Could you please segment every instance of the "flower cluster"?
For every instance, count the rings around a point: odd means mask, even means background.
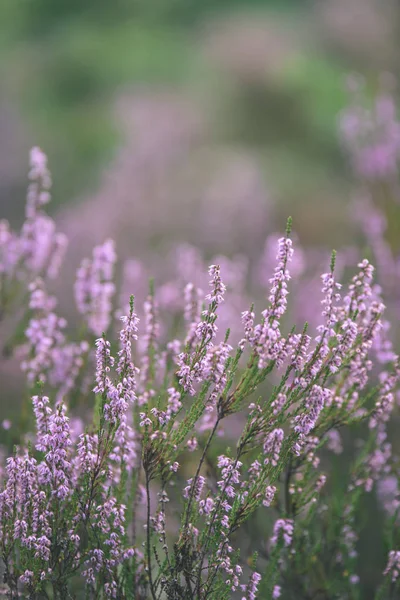
[[[105,243],[94,248],[92,259],[84,259],[78,270],[74,289],[76,303],[79,313],[84,316],[89,330],[95,335],[98,336],[107,331],[111,321],[112,301],[115,292],[115,288],[113,280],[114,267],[116,260],[116,255],[113,241],[108,239]]]
[[[340,121],[340,128],[343,140],[350,154],[352,165],[358,176],[373,181],[396,177],[400,154],[400,125],[396,113],[396,106],[390,88],[390,84],[382,78],[380,92],[370,106],[366,101],[363,87],[363,81],[359,78],[352,77],[349,84],[352,101],[342,114]]]
[[[182,266],[179,278],[159,292],[153,282],[143,302],[130,297],[129,310],[112,306],[119,296],[115,283],[116,252],[111,240],[93,250],[92,259],[84,260],[77,274],[75,297],[82,324],[78,334],[58,312],[56,299],[48,293],[45,284],[60,256],[36,236],[50,182],[44,155],[36,149],[32,155],[32,167],[23,240],[31,240],[10,271],[14,250],[18,254],[22,237],[0,228],[0,266],[6,292],[16,285],[28,301],[19,331],[8,347],[17,353],[32,402],[23,408],[26,417],[19,432],[6,420],[2,429],[16,447],[3,449],[6,459],[0,470],[0,552],[8,598],[113,598],[123,600],[208,600],[300,598],[355,598],[362,577],[358,573],[358,516],[364,497],[376,489],[389,518],[388,558],[376,599],[395,598],[399,591],[398,479],[400,462],[390,438],[390,422],[396,412],[400,375],[399,360],[390,341],[381,289],[374,283],[375,272],[369,260],[361,260],[346,284],[340,285],[334,256],[322,277],[322,300],[314,323],[288,329],[287,323],[293,252],[290,220],[284,237],[277,240],[276,266],[269,281],[271,287],[258,319],[255,305],[230,300],[232,286],[243,282],[243,271],[223,256],[208,268],[209,293],[203,296],[205,274],[197,276],[196,256],[191,257],[193,269]],[[346,451],[355,430],[358,436],[343,474],[347,484],[332,502],[332,467],[328,457]],[[234,315],[234,328],[225,327],[225,318]],[[114,315],[120,316],[118,334],[114,334]],[[37,243],[47,258],[39,258]],[[238,539],[244,540],[242,549],[235,547]],[[45,269],[51,254],[53,268]],[[6,302],[1,310],[13,308]]]
[[[47,156],[36,146],[30,152],[30,169],[29,173],[30,183],[28,190],[25,215],[25,220],[19,233],[12,231],[7,221],[0,221],[0,269],[1,281],[0,285],[1,295],[0,314],[11,309],[15,310],[16,306],[21,300],[21,295],[25,294],[27,285],[38,277],[53,278],[57,277],[65,255],[68,240],[64,234],[57,232],[55,223],[44,211],[44,207],[50,200],[51,177],[47,167]]]

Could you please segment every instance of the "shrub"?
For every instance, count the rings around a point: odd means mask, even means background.
[[[209,266],[209,291],[206,295],[189,281],[180,293],[184,301],[181,314],[162,322],[152,282],[144,307],[144,323],[140,325],[132,295],[118,335],[114,334],[116,253],[111,240],[96,248],[78,270],[74,291],[82,326],[71,330],[76,339],[69,339],[66,320],[56,313],[56,299],[47,292],[46,279],[57,276],[67,243],[43,209],[49,198],[50,179],[44,154],[36,147],[31,154],[31,169],[25,221],[18,235],[2,222],[0,240],[1,314],[22,310],[17,334],[7,344],[8,353],[16,349],[30,390],[35,433],[26,428],[3,470],[0,499],[0,546],[4,572],[4,595],[10,598],[95,598],[196,600],[273,598],[310,599],[360,598],[356,545],[362,498],[378,483],[389,516],[382,535],[387,546],[387,560],[375,598],[388,599],[399,593],[400,538],[396,523],[400,504],[395,497],[399,464],[386,434],[394,406],[400,372],[397,355],[391,350],[380,287],[374,284],[374,267],[363,259],[345,287],[335,278],[335,252],[322,279],[322,308],[316,332],[306,324],[301,330],[284,328],[293,251],[290,218],[285,235],[277,241],[277,255],[266,306],[258,317],[253,305],[241,314],[242,332],[238,340],[219,328],[221,311],[230,302],[220,265]],[[348,431],[361,437],[349,456],[345,483],[334,485],[331,464],[322,460],[329,452],[340,453]],[[265,522],[266,539],[252,541],[251,528],[259,517]],[[234,427],[240,431],[234,440],[229,433]],[[75,416],[85,414],[85,425]]]

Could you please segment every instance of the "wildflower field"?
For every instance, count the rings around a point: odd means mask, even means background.
[[[86,12],[61,0],[58,8],[43,0],[38,21],[35,8],[15,6],[11,14],[0,7],[14,44],[8,80],[20,96],[29,87],[31,128],[48,146],[30,148],[26,195],[9,175],[17,163],[3,151],[5,182],[0,194],[0,356],[0,598],[40,600],[400,600],[400,241],[400,120],[396,77],[381,68],[391,61],[386,47],[376,65],[377,76],[345,75],[343,66],[305,52],[295,68],[286,58],[290,45],[303,44],[307,29],[284,43],[272,33],[244,17],[212,22],[186,53],[185,37],[213,7],[178,2],[152,10],[138,1],[134,17],[129,3],[119,2],[114,15],[105,2],[87,2]],[[74,195],[86,176],[93,186],[94,168],[117,141],[106,117],[107,77],[126,83],[130,76],[160,82],[167,70],[177,89],[136,87],[132,96],[121,92],[116,108],[123,116],[125,146],[93,196],[66,207],[65,195]],[[332,40],[336,15],[328,1],[319,22],[328,17]],[[209,99],[195,102],[188,72]],[[274,93],[259,79],[267,62]],[[309,194],[324,196],[325,204],[303,199]],[[31,79],[19,78],[28,60]],[[78,63],[83,74],[73,96]],[[276,188],[269,191],[263,163]],[[275,119],[274,105],[282,109],[285,119]],[[289,0],[283,3],[290,17],[295,9]],[[122,60],[121,48],[137,49]],[[213,72],[207,61],[221,65]]]

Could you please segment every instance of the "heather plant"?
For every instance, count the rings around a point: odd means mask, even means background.
[[[351,204],[351,218],[362,235],[368,255],[377,267],[377,280],[382,287],[390,315],[398,316],[399,269],[398,242],[398,207],[399,193],[398,170],[400,155],[400,123],[398,118],[393,78],[388,73],[380,78],[377,92],[370,100],[366,82],[360,77],[352,76],[349,81],[350,102],[339,119],[341,138],[349,159],[356,182],[356,194]]]
[[[306,323],[299,329],[287,325],[288,298],[294,254],[289,218],[285,235],[276,241],[276,263],[269,277],[269,293],[260,313],[252,303],[239,316],[241,335],[236,339],[220,317],[227,306],[232,316],[237,306],[233,279],[233,304],[224,279],[223,260],[208,267],[208,294],[191,281],[174,281],[184,306],[161,310],[155,283],[151,282],[138,319],[134,288],[128,304],[118,301],[116,250],[111,240],[97,247],[78,269],[74,291],[81,326],[71,328],[56,311],[57,305],[45,282],[59,271],[65,242],[42,209],[49,198],[50,179],[44,154],[37,148],[32,151],[26,220],[19,234],[3,223],[1,241],[1,315],[19,311],[18,332],[5,345],[19,357],[30,395],[30,414],[1,472],[0,515],[0,547],[5,598],[111,598],[143,600],[290,599],[360,599],[361,593],[357,547],[363,499],[377,485],[385,500],[388,521],[380,534],[386,546],[386,561],[374,594],[376,600],[395,599],[400,591],[400,534],[397,526],[400,504],[394,492],[400,465],[389,438],[390,421],[396,408],[400,367],[390,341],[380,287],[374,283],[374,268],[367,259],[360,261],[344,286],[337,280],[335,252],[321,278],[321,308],[316,329]],[[334,482],[329,457],[342,452],[343,444],[356,437],[341,483]],[[265,526],[265,539],[253,538],[250,527],[260,519]],[[116,314],[121,325],[115,333]]]
[[[386,185],[394,191],[397,186],[398,165],[400,156],[400,124],[398,120],[396,104],[393,93],[394,83],[392,75],[387,74],[380,77],[379,88],[372,101],[368,100],[366,92],[366,84],[361,76],[350,76],[348,83],[350,98],[349,104],[343,112],[340,121],[340,130],[344,144],[349,153],[351,166],[356,174],[365,184]]]

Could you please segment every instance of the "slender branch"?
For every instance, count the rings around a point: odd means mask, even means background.
[[[287,516],[290,516],[291,512],[292,506],[290,495],[290,484],[292,473],[292,455],[290,455],[289,458],[289,462],[285,477],[285,486],[284,490],[285,496],[285,510],[287,514]]]
[[[212,528],[215,522],[217,514],[222,502],[222,499],[224,496],[225,491],[230,482],[232,475],[233,471],[236,467],[243,450],[243,445],[241,445],[237,448],[237,452],[233,467],[230,473],[225,481],[224,486],[220,493],[218,500],[214,509],[212,518],[208,527],[207,533],[204,546],[203,551],[200,558],[200,562],[197,577],[196,588],[200,600],[201,574],[203,569],[203,565],[206,554],[208,547],[208,542],[211,537]]]
[[[146,469],[146,491],[147,513],[147,531],[146,533],[147,537],[146,546],[147,562],[148,564],[147,569],[149,578],[150,588],[153,600],[157,600],[157,597],[153,582],[151,560],[151,540],[150,525],[151,505],[150,496],[149,477]]]
[[[193,502],[194,494],[200,473],[202,467],[205,460],[208,449],[210,445],[218,427],[219,423],[221,420],[221,416],[218,416],[215,424],[209,436],[205,446],[194,477],[191,485],[191,489],[189,495],[189,500],[187,508],[184,529],[185,534],[189,525],[190,513],[191,507]]]

